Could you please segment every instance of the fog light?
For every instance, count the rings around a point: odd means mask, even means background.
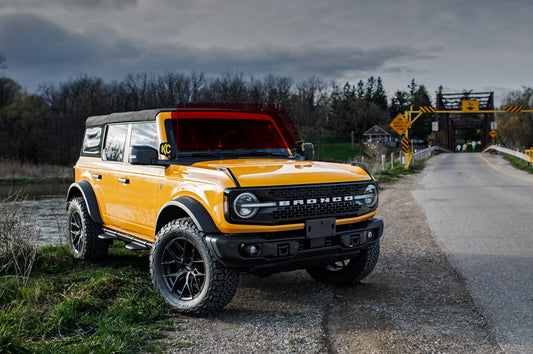
[[[368,231],[367,235],[367,239],[370,240],[372,240],[374,237],[373,231]]]
[[[244,247],[244,253],[247,255],[251,256],[255,256],[259,255],[260,251],[260,249],[258,246],[254,245],[248,245]]]

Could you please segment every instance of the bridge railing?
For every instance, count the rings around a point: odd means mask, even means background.
[[[532,163],[533,161],[531,153],[531,149],[525,151],[529,152],[529,155],[524,154],[510,149],[495,145],[490,145],[482,151],[483,153],[487,152],[496,151],[519,158],[528,162],[528,163]]]
[[[432,152],[439,150],[439,147],[435,146],[427,148],[426,148],[422,150],[418,151],[413,154],[412,160],[414,161],[427,158],[430,157]]]

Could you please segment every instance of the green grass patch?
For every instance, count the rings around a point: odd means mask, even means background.
[[[360,148],[359,143],[355,144],[354,148],[352,151],[351,140],[349,139],[335,138],[330,137],[322,139],[324,140],[320,143],[315,143],[315,151],[318,155],[318,159],[326,161],[345,162],[354,160],[354,158],[360,154]],[[363,154],[366,158],[368,155],[366,149],[363,149]]]
[[[420,172],[424,167],[424,160],[419,160],[411,163],[407,171],[402,164],[397,164],[394,168],[390,168],[385,170],[382,170],[378,173],[374,174],[374,177],[379,181],[380,185],[391,183],[396,181],[406,175],[415,174]]]
[[[525,160],[515,157],[511,155],[505,155],[504,158],[510,162],[513,166],[519,169],[533,174],[533,165],[529,164]]]
[[[47,246],[40,249],[32,273],[25,287],[19,277],[0,277],[0,352],[41,352],[48,353],[65,352],[82,353],[105,352],[158,352],[166,350],[169,345],[157,340],[164,337],[166,331],[179,330],[177,318],[166,310],[152,288],[148,268],[148,251],[134,252],[125,249],[120,241],[110,247],[108,259],[98,263],[90,263],[74,260],[65,246]]]

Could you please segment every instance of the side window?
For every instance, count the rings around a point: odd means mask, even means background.
[[[145,122],[143,123],[136,123],[132,124],[132,128],[130,146],[145,146],[154,148],[157,152],[159,147],[156,123],[154,122]]]
[[[85,133],[82,150],[82,155],[89,156],[100,156],[100,152],[102,136],[102,127],[96,127],[94,128],[87,128]]]
[[[105,142],[103,159],[109,161],[116,161],[121,162],[123,161],[124,149],[128,128],[128,124],[117,124],[115,125],[109,125],[107,129],[106,141]]]

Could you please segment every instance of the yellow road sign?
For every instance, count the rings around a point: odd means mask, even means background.
[[[493,138],[497,136],[497,131],[493,130],[492,129],[489,133],[489,135]]]
[[[409,122],[405,117],[405,116],[400,113],[393,120],[389,125],[400,135],[402,135],[409,127]]]
[[[463,100],[462,103],[462,111],[467,112],[475,112],[479,111],[479,101],[475,100]]]

